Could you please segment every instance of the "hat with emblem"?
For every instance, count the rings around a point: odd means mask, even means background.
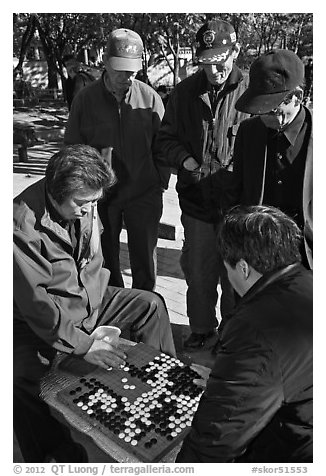
[[[106,54],[110,65],[114,70],[121,71],[139,71],[142,67],[142,63],[143,43],[140,36],[135,32],[131,30],[121,28],[123,29],[117,29],[111,32],[108,38],[106,49]]]
[[[293,51],[281,49],[275,49],[257,58],[252,64],[249,73],[249,84],[248,88],[240,97],[235,105],[236,109],[251,114],[266,114],[279,106],[288,94],[298,86],[303,85],[304,79],[304,64],[300,59]]]
[[[198,45],[196,52],[197,60],[199,64],[214,64],[226,61],[232,52],[232,49],[236,42],[236,34],[234,28],[230,23],[220,20],[211,20],[204,24],[197,33],[196,38]]]

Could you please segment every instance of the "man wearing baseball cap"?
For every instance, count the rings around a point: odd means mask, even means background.
[[[187,314],[189,318],[191,333],[184,346],[190,350],[198,350],[204,346],[207,348],[214,343],[217,324],[216,306],[218,298],[217,284],[221,283],[222,293],[220,306],[222,318],[232,309],[234,301],[233,291],[228,281],[225,268],[216,250],[216,236],[223,209],[223,183],[229,179],[232,167],[233,144],[240,121],[248,116],[237,111],[234,107],[236,101],[245,89],[246,83],[240,70],[235,64],[240,49],[233,26],[229,23],[218,19],[209,21],[200,28],[196,36],[197,44],[196,54],[199,67],[199,71],[176,86],[170,97],[159,134],[158,143],[168,165],[176,168],[178,173],[177,188],[185,239],[181,259],[181,266],[187,282]]]
[[[124,287],[123,279],[121,274],[119,257],[120,237],[123,221],[127,230],[131,268],[134,288],[154,290],[156,280],[156,251],[159,223],[162,213],[162,191],[167,188],[171,171],[160,163],[155,147],[155,140],[164,111],[164,107],[161,98],[151,87],[135,78],[136,74],[142,67],[143,44],[140,36],[132,30],[122,28],[113,31],[109,35],[103,60],[105,68],[101,78],[79,93],[74,99],[70,113],[64,139],[66,144],[87,144],[96,148],[110,161],[117,176],[117,183],[99,206],[99,212],[104,228],[101,240],[105,265],[111,272],[110,285]]]
[[[304,233],[304,239],[301,250],[303,264],[308,268],[312,268],[312,115],[310,110],[302,104],[304,87],[304,64],[294,52],[288,50],[276,49],[265,54],[256,59],[251,66],[249,75],[250,79],[248,88],[238,100],[235,107],[240,111],[256,115],[241,124],[235,141],[233,182],[229,198],[231,204],[239,204],[250,205],[263,204],[275,206],[293,218]]]

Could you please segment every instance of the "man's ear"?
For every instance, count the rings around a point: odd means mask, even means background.
[[[233,54],[233,59],[236,60],[240,52],[241,47],[239,43],[236,43],[233,47],[232,56]]]
[[[243,278],[243,279],[247,280],[249,277],[250,271],[248,263],[243,259],[241,258],[238,262],[236,266],[237,266],[238,270]]]

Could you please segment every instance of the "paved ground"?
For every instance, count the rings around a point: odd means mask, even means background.
[[[209,350],[205,350],[194,353],[185,353],[183,347],[183,341],[189,334],[188,319],[186,315],[185,300],[186,284],[179,263],[182,244],[182,227],[180,221],[180,211],[175,190],[176,177],[172,174],[168,190],[164,193],[164,210],[160,226],[160,237],[158,241],[157,255],[158,263],[156,291],[164,297],[168,308],[178,353],[185,361],[191,361],[208,366],[212,366],[213,358]],[[14,121],[29,121],[35,124],[38,137],[46,141],[42,144],[36,145],[28,150],[28,163],[18,162],[17,146],[14,145],[14,177],[13,184],[14,196],[31,184],[43,177],[45,168],[49,157],[58,150],[62,143],[62,137],[67,114],[65,108],[56,108],[51,104],[48,109],[44,106],[42,110],[22,111],[14,111]],[[121,261],[123,275],[126,287],[131,287],[131,276],[126,233],[124,229],[121,235]],[[85,437],[74,433],[75,437],[86,445],[91,462],[100,462],[109,460]],[[22,461],[18,446],[14,440],[14,462]]]

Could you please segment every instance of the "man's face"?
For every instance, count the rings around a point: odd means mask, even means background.
[[[54,201],[55,208],[64,220],[72,220],[80,218],[88,214],[102,196],[104,191],[101,189],[98,191],[91,190],[86,188],[86,189],[82,191],[78,191],[65,200],[62,204],[58,204],[58,203]]]
[[[225,62],[220,62],[216,64],[206,64],[202,65],[205,72],[208,80],[211,85],[215,86],[220,86],[225,83],[231,72],[233,67],[234,59],[234,54],[232,53]]]
[[[138,72],[130,71],[118,71],[113,69],[110,65],[107,58],[104,63],[108,78],[110,87],[116,94],[122,95],[127,92],[136,76]]]
[[[272,129],[278,129],[283,127],[294,119],[298,112],[298,106],[300,103],[300,101],[294,93],[289,98],[285,98],[281,104],[278,107],[266,114],[261,116],[262,120],[266,126]]]

